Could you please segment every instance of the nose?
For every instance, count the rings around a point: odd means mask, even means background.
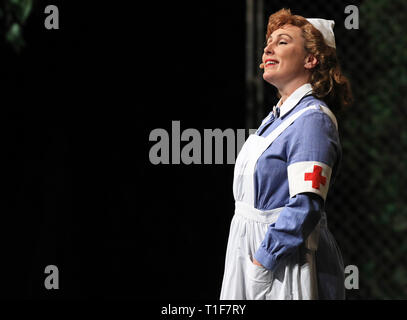
[[[264,54],[269,55],[269,54],[273,54],[274,52],[272,48],[271,42],[270,42],[265,46],[264,50]]]

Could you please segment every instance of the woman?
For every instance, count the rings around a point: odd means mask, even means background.
[[[281,98],[277,105],[263,121],[256,133],[248,138],[238,156],[235,166],[233,189],[236,205],[235,214],[231,223],[220,299],[344,299],[344,274],[342,257],[336,243],[328,229],[324,207],[329,188],[338,172],[341,155],[341,149],[335,116],[328,107],[339,108],[349,105],[352,99],[348,80],[342,75],[337,61],[333,28],[334,22],[322,19],[308,19],[291,13],[287,8],[270,15],[266,38],[267,42],[260,67],[264,68],[263,79],[278,89]]]

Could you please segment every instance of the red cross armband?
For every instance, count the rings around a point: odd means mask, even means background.
[[[291,198],[297,194],[307,192],[312,192],[317,194],[321,196],[325,201],[328,192],[332,170],[329,166],[323,163],[315,161],[306,161],[302,162],[297,162],[289,165],[287,169],[288,173],[289,191]]]

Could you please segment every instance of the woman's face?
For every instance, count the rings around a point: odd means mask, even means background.
[[[291,83],[298,81],[307,81],[309,75],[307,70],[306,61],[306,52],[304,48],[304,44],[305,40],[302,36],[302,32],[300,28],[292,25],[287,24],[276,30],[269,36],[262,58],[264,68],[263,79],[273,85],[280,89]]]

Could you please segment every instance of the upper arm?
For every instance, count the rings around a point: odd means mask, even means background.
[[[288,143],[287,152],[287,171],[289,186],[290,198],[300,193],[310,192],[320,195],[325,201],[328,191],[333,168],[338,158],[339,148],[339,141],[337,129],[329,116],[319,110],[313,110],[307,112],[294,122],[294,129]]]

